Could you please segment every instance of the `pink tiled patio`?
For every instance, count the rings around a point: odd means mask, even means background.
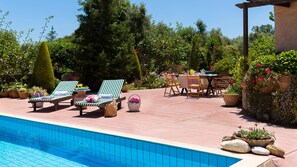
[[[163,97],[164,89],[154,89],[148,90],[131,91],[127,93],[121,93],[128,98],[132,94],[138,94],[141,98],[141,105],[140,112],[128,112],[127,100],[123,101],[123,108],[118,111],[117,117],[109,118],[104,118],[102,111],[99,111],[98,107],[89,107],[83,111],[87,112],[83,116],[79,116],[79,110],[74,106],[70,106],[70,101],[61,102],[58,110],[54,111],[53,105],[46,102],[44,108],[33,112],[33,109],[27,100],[0,98],[0,115],[3,114],[15,115],[19,117],[27,117],[42,120],[51,120],[57,122],[66,123],[71,125],[88,126],[88,127],[121,132],[136,135],[167,140],[212,148],[218,150],[223,136],[230,135],[237,130],[239,125],[246,127],[252,127],[257,122],[259,127],[264,127],[270,131],[275,133],[276,141],[276,146],[283,148],[286,152],[285,158],[280,158],[273,156],[269,156],[274,163],[268,162],[263,166],[271,166],[288,167],[294,167],[297,163],[297,129],[281,127],[264,123],[260,123],[251,118],[241,114],[241,109],[233,107],[223,107],[224,103],[222,97],[211,97],[189,98],[183,96]],[[256,156],[251,154],[249,156]]]

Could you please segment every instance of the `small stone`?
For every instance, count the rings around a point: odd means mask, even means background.
[[[254,147],[250,150],[255,154],[262,155],[269,155],[270,153],[270,151],[262,147]]]
[[[222,139],[222,141],[229,141],[235,139],[231,136],[224,136]]]
[[[229,141],[224,141],[221,143],[221,147],[226,150],[240,153],[245,153],[250,152],[250,146],[244,141],[237,139]]]
[[[275,145],[270,144],[266,146],[266,149],[268,149],[272,155],[279,156],[280,157],[284,157],[285,151],[284,150],[280,148],[275,146]]]

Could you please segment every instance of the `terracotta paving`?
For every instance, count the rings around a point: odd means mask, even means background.
[[[183,96],[163,97],[164,89],[154,89],[148,90],[131,91],[127,93],[121,93],[128,98],[132,94],[138,94],[141,98],[141,105],[140,112],[128,112],[127,100],[123,101],[123,108],[118,111],[117,117],[109,118],[104,118],[103,113],[96,107],[87,107],[86,112],[83,116],[79,117],[79,111],[75,106],[70,106],[70,101],[60,102],[59,110],[53,111],[53,105],[46,102],[44,108],[33,112],[33,109],[27,100],[0,98],[0,113],[29,117],[76,125],[85,126],[106,130],[122,132],[137,135],[150,137],[196,145],[218,149],[223,136],[229,135],[238,130],[238,126],[249,127],[253,127],[256,122],[259,127],[264,127],[271,132],[275,132],[276,141],[275,145],[286,150],[285,158],[279,158],[274,156],[270,156],[275,166],[286,167],[296,166],[297,162],[297,129],[281,127],[264,123],[260,123],[249,117],[245,116],[240,113],[241,109],[234,107],[223,107],[224,103],[222,97],[211,97],[189,98]]]

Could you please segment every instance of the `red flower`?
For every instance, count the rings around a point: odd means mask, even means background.
[[[270,68],[268,66],[266,69],[265,67],[265,72],[268,74],[272,73],[271,72]]]
[[[241,86],[244,87],[246,86],[245,83],[241,83]]]
[[[256,64],[257,67],[261,67],[263,65],[259,63]]]

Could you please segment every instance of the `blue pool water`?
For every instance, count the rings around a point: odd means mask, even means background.
[[[155,167],[165,167],[169,166],[184,167],[227,167],[241,160],[240,159],[194,150],[173,146],[124,137],[61,126],[43,123],[3,116],[0,116],[0,167],[13,166],[46,166],[50,167],[55,166],[72,167],[81,166],[79,167],[90,166],[106,166],[119,167],[123,166],[140,167],[144,166]]]

